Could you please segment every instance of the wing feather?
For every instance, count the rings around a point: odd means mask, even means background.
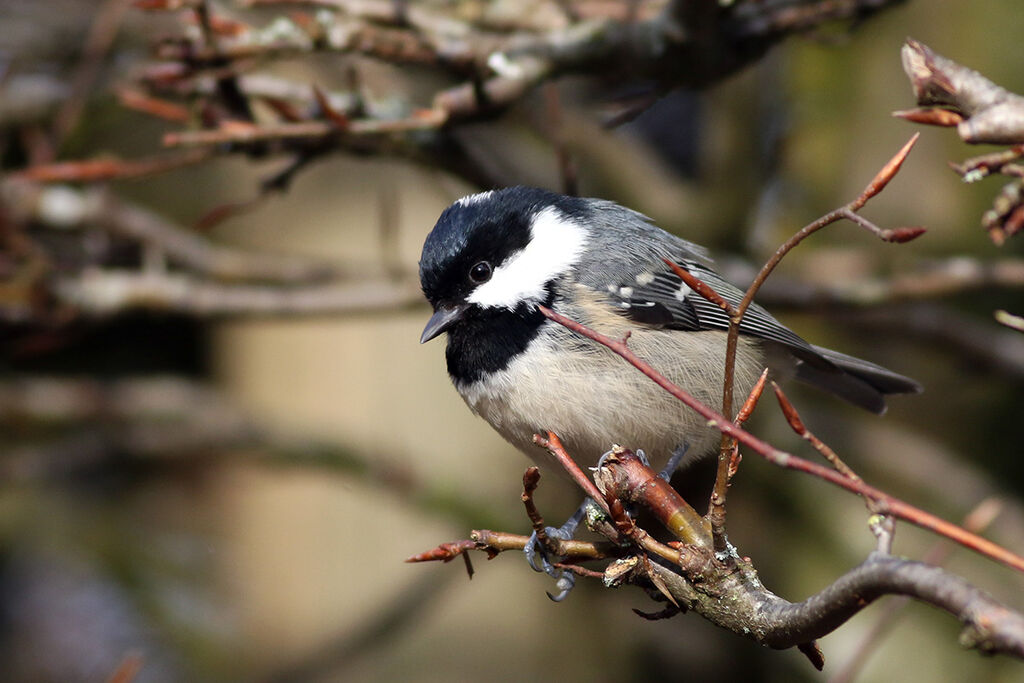
[[[673,329],[695,331],[728,329],[730,322],[728,314],[719,307],[692,290],[663,262],[649,264],[651,268],[635,277],[608,285],[607,289],[615,307],[624,316],[639,323]],[[739,328],[742,334],[781,343],[803,354],[821,358],[809,344],[779,322],[764,309],[755,304],[749,307]],[[681,258],[675,260],[678,265],[706,284],[732,305],[738,305],[745,294],[702,262]]]

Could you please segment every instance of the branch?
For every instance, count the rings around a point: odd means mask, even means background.
[[[1007,608],[962,579],[940,568],[873,552],[863,564],[840,577],[824,590],[800,603],[789,603],[765,589],[749,561],[734,557],[734,571],[722,571],[720,560],[703,564],[688,563],[675,568],[653,562],[648,566],[677,603],[695,611],[716,624],[752,638],[762,644],[781,649],[807,644],[831,632],[878,597],[888,594],[907,595],[941,608],[957,617],[965,625],[960,644],[989,653],[1002,653],[1024,658],[1024,616]],[[637,484],[645,477],[627,477],[617,471],[625,465],[654,474],[633,455],[628,453],[620,458],[607,458],[595,476],[597,481],[614,482],[613,493],[653,509],[658,507]]]
[[[623,341],[612,339],[543,306],[537,306],[541,313],[550,319],[608,348],[628,362],[672,395],[706,419],[708,424],[756,452],[770,462],[778,466],[807,473],[852,492],[875,500],[884,504],[886,513],[951,539],[972,550],[1020,571],[1024,571],[1024,558],[991,542],[915,507],[859,480],[850,479],[830,469],[803,459],[774,447],[739,427],[677,386],[632,352]]]
[[[982,225],[997,245],[1003,244],[1007,238],[1024,230],[1024,165],[1017,163],[1024,155],[1024,97],[1005,90],[977,72],[939,55],[920,42],[908,39],[901,51],[904,69],[912,85],[919,109],[894,112],[895,116],[919,123],[944,126],[956,126],[961,139],[970,144],[986,143],[1016,145],[1008,150],[980,156],[951,167],[967,182],[973,182],[993,173],[1000,173],[1013,178],[999,194],[992,209],[982,216]]]
[[[223,96],[224,85],[248,100],[281,98],[283,91],[240,73],[249,61],[317,52],[351,53],[399,64],[417,64],[446,74],[462,82],[437,90],[426,104],[391,95],[377,100],[349,96],[333,105],[354,120],[342,129],[304,96],[304,106],[283,123],[255,125],[246,117],[217,115],[218,107],[206,106],[205,129],[168,133],[164,144],[215,146],[219,153],[267,154],[266,142],[278,143],[273,152],[308,154],[312,144],[319,153],[340,149],[416,157],[427,156],[445,166],[445,156],[437,157],[437,143],[461,121],[491,117],[518,103],[540,82],[571,72],[628,82],[659,82],[658,91],[680,86],[704,87],[719,81],[761,57],[767,49],[787,36],[808,31],[828,22],[856,19],[893,4],[896,0],[791,0],[787,2],[673,3],[641,2],[615,9],[601,3],[567,2],[568,11],[516,16],[496,26],[485,12],[459,11],[459,2],[449,8],[382,2],[250,0],[250,4],[288,8],[301,4],[317,10],[314,15],[299,11],[280,15],[263,28],[232,19],[232,29],[213,42],[210,35],[217,18],[203,13],[204,39],[187,37],[161,42],[157,53],[166,61],[143,72],[142,82],[183,95],[205,88],[208,106]],[[136,97],[131,101],[162,115],[169,111],[167,106]],[[147,9],[170,9],[181,6],[180,0],[149,0]],[[365,118],[352,117],[356,108],[365,109]]]
[[[940,107],[959,116],[961,120],[949,119],[939,125],[955,124],[959,135],[966,143],[1013,144],[1024,143],[1024,98],[1000,87],[977,72],[937,54],[924,44],[909,38],[901,50],[903,67],[911,83],[918,105],[922,107]],[[908,118],[907,112],[897,112],[897,116]],[[920,114],[925,112],[915,111],[911,114]]]
[[[898,172],[920,135],[915,134],[877,173],[857,198],[802,228],[778,248],[753,279],[739,304],[726,310],[731,319],[727,333],[723,390],[723,414],[732,414],[734,376],[739,334],[744,316],[760,288],[785,256],[804,240],[819,230],[844,218],[864,228],[884,241],[902,243],[915,239],[925,232],[924,228],[908,227],[893,229],[883,229],[858,215],[858,211],[872,198],[881,192]],[[723,429],[723,440],[719,455],[715,483],[709,507],[715,509],[716,549],[724,550],[725,538],[724,531],[725,501],[732,459],[732,445],[726,441]]]
[[[1024,659],[1024,616],[1009,609],[956,576],[934,566],[873,552],[863,564],[848,572],[819,593],[799,603],[787,602],[764,587],[750,561],[739,557],[735,551],[711,554],[705,548],[674,543],[671,548],[655,542],[624,513],[619,501],[626,500],[651,510],[664,523],[673,515],[661,491],[650,483],[659,478],[632,453],[621,448],[608,455],[594,475],[602,496],[595,500],[615,516],[618,542],[612,546],[572,542],[563,547],[573,560],[618,558],[606,566],[603,574],[571,565],[558,564],[584,576],[600,576],[607,587],[632,583],[655,589],[673,605],[663,616],[693,610],[714,624],[778,650],[798,646],[820,670],[824,662],[813,640],[833,631],[874,600],[886,594],[906,595],[953,613],[964,625],[960,643],[987,653],[1004,653]],[[522,548],[528,537],[476,530],[470,540],[447,543],[407,561],[449,561],[472,550],[487,552],[489,558],[504,550]],[[578,469],[563,451],[571,470]]]
[[[77,275],[57,278],[52,289],[60,302],[93,316],[106,316],[133,309],[146,309],[187,314],[199,317],[249,315],[273,316],[380,313],[422,306],[422,294],[415,283],[385,279],[291,287],[268,285],[224,284],[182,274],[157,271],[137,272],[90,268]]]
[[[1024,659],[1024,616],[1008,608],[957,576],[937,567],[873,552],[863,564],[840,577],[824,590],[800,603],[790,603],[773,595],[751,576],[742,571],[726,585],[715,586],[730,595],[729,606],[744,605],[736,596],[748,594],[753,609],[749,612],[730,612],[714,601],[696,598],[688,604],[718,624],[776,649],[784,649],[808,642],[832,632],[873,601],[886,594],[906,595],[943,609],[957,618],[965,626],[960,636],[960,644],[988,654],[1001,653]],[[694,588],[674,571],[661,565],[652,566],[674,595],[694,596]]]
[[[848,658],[846,664],[835,674],[831,676],[830,683],[851,683],[866,665],[871,655],[878,650],[882,637],[903,613],[912,600],[909,596],[903,596],[887,602],[872,626]],[[996,498],[985,498],[961,521],[964,527],[975,532],[982,532],[1005,508],[1004,502]],[[923,563],[930,565],[941,566],[952,553],[954,546],[939,540],[923,557]]]
[[[8,208],[22,221],[29,220],[65,230],[99,228],[110,234],[158,251],[171,262],[212,278],[227,280],[250,280],[290,284],[317,281],[336,274],[336,268],[326,264],[280,254],[259,253],[216,244],[190,230],[178,226],[153,211],[119,199],[105,189],[97,187],[78,190],[66,186],[48,187],[29,183],[8,181],[0,185],[0,190]]]
[[[775,278],[764,286],[759,297],[762,301],[770,301],[773,307],[783,306],[803,310],[833,311],[837,308],[849,309],[872,307],[889,304],[942,298],[989,288],[1024,289],[1024,259],[1008,258],[986,261],[966,256],[957,256],[948,259],[929,262],[911,270],[903,270],[887,278],[860,277],[854,280],[822,283],[788,282]]]

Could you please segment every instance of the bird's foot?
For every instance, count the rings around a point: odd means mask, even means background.
[[[575,575],[571,572],[555,566],[561,559],[552,553],[539,538],[536,530],[531,536],[524,549],[524,553],[529,564],[535,571],[545,573],[556,580],[557,593],[553,595],[550,591],[546,594],[552,601],[559,602],[565,599],[574,587],[575,581]],[[572,540],[586,510],[589,498],[577,510],[561,527],[545,527],[545,535],[550,539],[560,541]]]
[[[689,444],[683,443],[674,450],[670,458],[663,469],[659,472],[658,477],[669,483],[672,477],[682,462],[689,448]]]

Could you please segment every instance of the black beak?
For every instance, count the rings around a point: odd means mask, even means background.
[[[421,336],[420,342],[424,343],[431,340],[439,335],[461,319],[468,307],[464,304],[451,307],[442,307],[438,308],[429,320],[424,329]]]

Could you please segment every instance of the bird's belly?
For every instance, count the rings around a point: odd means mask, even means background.
[[[586,345],[584,353],[567,353],[555,347],[566,339],[539,339],[529,353],[512,361],[506,369],[468,386],[456,386],[469,407],[493,426],[502,436],[540,464],[547,464],[547,453],[533,444],[533,434],[554,431],[580,465],[591,465],[614,444],[645,452],[656,468],[663,464],[677,447],[687,446],[687,460],[710,454],[721,437],[718,431],[705,425],[707,421],[606,348]],[[664,375],[703,402],[715,408],[721,403],[723,351],[718,352],[717,337],[698,354],[688,353],[674,339],[670,356],[665,345],[657,342],[670,332],[634,333],[629,345]],[[738,354],[736,396],[744,397],[761,370],[762,356],[756,345],[744,344]],[[724,336],[720,332],[688,333],[692,336],[707,334]]]

